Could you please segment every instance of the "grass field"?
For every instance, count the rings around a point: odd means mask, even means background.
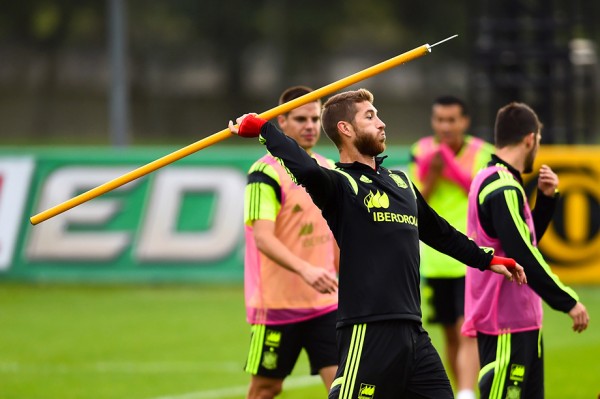
[[[199,399],[244,398],[248,377],[242,370],[248,346],[249,330],[244,320],[242,287],[174,286],[138,287],[27,285],[2,284],[0,288],[0,399],[68,399],[72,398],[99,399]],[[591,329],[580,335],[571,332],[569,316],[546,309],[545,324],[546,376],[546,398],[551,399],[583,399],[596,398],[600,392],[600,331],[594,322],[600,313],[600,287],[576,287],[592,318]],[[288,381],[282,398],[293,399],[326,397],[326,392],[317,377],[307,377],[307,362],[303,357]],[[441,348],[439,330],[428,326],[436,347]]]

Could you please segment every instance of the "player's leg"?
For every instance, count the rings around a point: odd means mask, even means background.
[[[460,372],[458,368],[458,358],[460,338],[460,326],[456,323],[451,324],[443,324],[443,330],[445,353],[446,362],[450,369],[450,374],[454,382],[458,381],[458,376]]]
[[[457,399],[476,399],[476,391],[477,379],[479,371],[479,359],[476,339],[464,336],[460,333],[464,319],[465,278],[461,277],[449,280],[452,287],[454,302],[454,307],[453,309],[455,321],[455,331],[458,341],[458,348],[456,356],[456,363],[454,372],[456,380]]]
[[[543,384],[540,397],[540,391],[533,388],[539,381],[540,366],[541,358],[538,354],[538,344],[539,330],[511,334],[509,333],[494,336],[478,333],[478,339],[480,355],[482,362],[482,366],[479,376],[480,397],[484,399],[489,398],[543,398]],[[532,391],[531,395],[523,393],[529,390],[531,384]]]
[[[252,375],[250,385],[248,390],[247,399],[273,399],[282,392],[283,379],[268,378],[256,375]]]
[[[509,358],[505,356],[506,352],[505,348],[506,336],[502,335],[498,336],[478,333],[477,338],[480,361],[480,370],[478,378],[478,382],[481,399],[495,398],[497,395],[497,389],[499,385],[501,376],[498,371],[506,367]],[[503,364],[500,363],[504,360]]]
[[[426,283],[427,299],[430,306],[430,315],[428,319],[429,323],[434,324],[440,324],[443,330],[444,344],[444,355],[446,363],[449,368],[451,378],[456,382],[459,378],[460,369],[457,360],[461,340],[460,329],[462,325],[462,317],[464,313],[464,278],[460,279],[448,278],[427,278]],[[462,295],[458,292],[460,289],[460,281],[462,281]]]
[[[329,393],[329,399],[372,398],[397,398],[404,397],[406,384],[415,360],[413,330],[417,322],[391,320],[343,327],[337,330],[337,334],[340,356],[340,362],[336,376]]]
[[[454,398],[451,385],[438,352],[434,347],[428,334],[419,324],[414,330],[414,356],[415,354],[414,368],[408,381],[406,391],[401,397],[412,399],[450,399]]]
[[[338,366],[327,366],[319,369],[318,372],[328,392],[333,383],[337,370]]]
[[[477,342],[477,338],[468,337],[460,335],[460,339],[459,350],[457,356],[457,363],[460,370],[457,377],[457,399],[475,399],[476,397],[475,391],[479,370],[479,360]]]
[[[252,375],[247,397],[249,399],[272,399],[281,392],[284,379],[291,373],[301,350],[301,345],[295,334],[294,324],[272,326],[258,325],[252,325],[251,343],[245,370]]]
[[[302,344],[307,352],[311,368],[311,375],[319,374],[321,377],[327,390],[329,390],[334,379],[337,370],[338,358],[336,339],[336,310],[310,320],[301,323],[301,332]]]
[[[531,360],[528,370],[525,370],[525,378],[522,398],[543,399],[545,394],[544,383],[544,356],[542,336],[542,331],[537,329],[538,334],[536,343],[534,334],[529,334],[528,338],[528,345],[533,351],[530,356]]]

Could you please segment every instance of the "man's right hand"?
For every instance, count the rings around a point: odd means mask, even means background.
[[[437,151],[431,160],[428,177],[429,176],[433,179],[437,180],[442,173],[443,172],[444,164],[444,160],[440,151]]]
[[[444,161],[440,152],[438,150],[430,159],[426,174],[422,178],[423,185],[420,189],[421,193],[426,200],[429,200],[433,192],[438,181],[442,174],[444,165]]]
[[[311,264],[306,263],[306,267],[304,267],[300,273],[301,277],[311,286],[319,292],[322,293],[332,293],[336,292],[338,287],[338,283],[337,278],[328,271],[324,269],[310,265]]]
[[[581,302],[577,302],[577,304],[570,310],[568,314],[573,320],[573,331],[580,333],[585,330],[588,326],[589,322],[589,315],[585,307]]]
[[[237,125],[235,125],[230,120],[228,126],[231,133],[236,134],[242,137],[257,137],[260,135],[260,131],[262,127],[267,121],[261,118],[258,118],[256,113],[248,113],[250,114],[245,114],[240,117],[236,119]]]

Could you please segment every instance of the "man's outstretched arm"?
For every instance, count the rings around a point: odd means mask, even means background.
[[[415,187],[419,217],[419,236],[422,241],[433,248],[452,257],[469,266],[477,268],[481,270],[489,270],[503,275],[508,279],[516,282],[520,284],[527,283],[527,279],[523,267],[515,262],[513,259],[494,256],[480,248],[475,242],[471,240],[465,235],[457,230],[444,219],[440,216],[430,207],[417,189]]]
[[[260,141],[265,145],[270,153],[281,160],[294,182],[305,187],[316,205],[321,208],[328,202],[335,187],[336,173],[322,167],[303,149],[291,138],[287,136],[268,121],[256,117],[256,114],[245,114],[237,119],[239,128],[235,127],[232,121],[229,122],[229,128],[231,132],[242,137],[260,137]]]

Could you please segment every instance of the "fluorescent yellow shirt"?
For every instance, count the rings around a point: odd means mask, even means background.
[[[468,193],[462,185],[442,175],[439,179],[427,202],[432,208],[458,230],[466,233]],[[465,142],[459,153],[454,155],[455,165],[464,173],[470,175],[472,179],[479,170],[485,167],[490,160],[494,149],[492,145],[472,136],[465,136]],[[421,272],[424,277],[435,278],[452,278],[465,276],[466,266],[452,258],[437,251],[422,243],[421,260]],[[413,145],[411,153],[412,159],[410,166],[411,177],[418,189],[422,189],[422,181],[419,175],[418,169],[424,166],[419,162],[426,162],[432,153],[439,151],[439,146],[434,137],[430,136],[422,139]]]

